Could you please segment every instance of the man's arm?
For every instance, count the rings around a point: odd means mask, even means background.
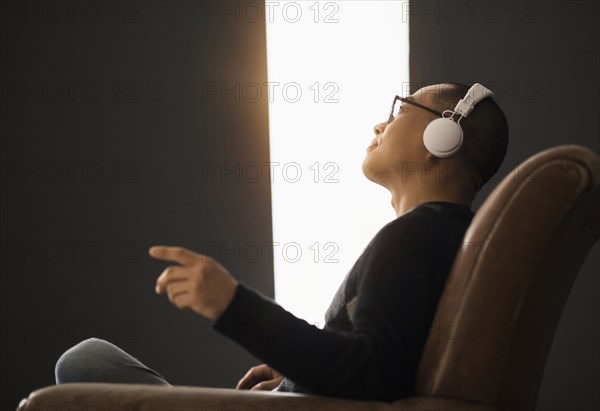
[[[409,394],[428,329],[434,314],[437,301],[431,291],[432,258],[415,250],[431,238],[432,228],[428,221],[413,220],[399,225],[386,227],[366,252],[363,262],[365,272],[360,281],[353,320],[354,330],[350,333],[342,333],[318,328],[296,317],[271,300],[240,284],[231,303],[215,324],[215,329],[231,339],[299,385],[317,394],[363,399],[395,399]]]

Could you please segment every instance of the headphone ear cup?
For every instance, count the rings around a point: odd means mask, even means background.
[[[461,126],[449,118],[438,118],[429,123],[426,128],[423,135],[423,141],[427,150],[434,155],[442,158],[451,156],[459,150],[463,141],[463,132]]]

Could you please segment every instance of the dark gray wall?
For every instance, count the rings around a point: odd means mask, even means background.
[[[498,175],[479,193],[473,208],[478,208],[497,183],[517,165],[535,153],[552,146],[569,143],[584,145],[600,153],[599,114],[599,3],[592,1],[410,1],[410,75],[412,92],[424,85],[452,81],[470,83],[479,82],[492,88],[508,118],[510,129],[510,141],[506,160]],[[599,349],[600,246],[596,244],[574,284],[559,324],[549,356],[538,399],[538,410],[600,410],[600,401],[597,388],[600,384]]]
[[[262,168],[263,175],[257,179],[252,167],[268,161],[267,97],[256,99],[244,85],[266,82],[265,24],[262,19],[254,20],[250,9],[244,19],[226,14],[223,19],[198,1],[96,2],[6,2],[1,2],[0,21],[1,243],[1,323],[0,394],[2,410],[15,410],[18,401],[34,389],[54,383],[54,363],[63,351],[86,337],[100,337],[113,342],[164,375],[172,384],[233,387],[246,370],[257,362],[242,349],[210,332],[210,324],[194,313],[181,311],[153,291],[156,278],[167,265],[148,258],[147,248],[154,244],[182,245],[218,258],[238,279],[268,295],[273,295],[273,271],[266,244],[271,241],[271,205],[268,167]],[[212,174],[220,161],[235,174]],[[221,84],[231,90],[238,86],[241,94],[220,95]]]

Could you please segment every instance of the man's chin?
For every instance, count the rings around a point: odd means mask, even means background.
[[[374,174],[370,166],[369,167],[369,162],[368,157],[363,161],[362,166],[362,171],[364,176],[369,180],[375,183],[379,184],[377,180],[375,179]]]

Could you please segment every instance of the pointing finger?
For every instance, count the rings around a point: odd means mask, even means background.
[[[200,259],[202,258],[202,256],[187,249],[183,247],[161,246],[154,246],[149,249],[149,255],[156,259],[168,261],[172,261],[177,262],[185,266],[192,265]]]

